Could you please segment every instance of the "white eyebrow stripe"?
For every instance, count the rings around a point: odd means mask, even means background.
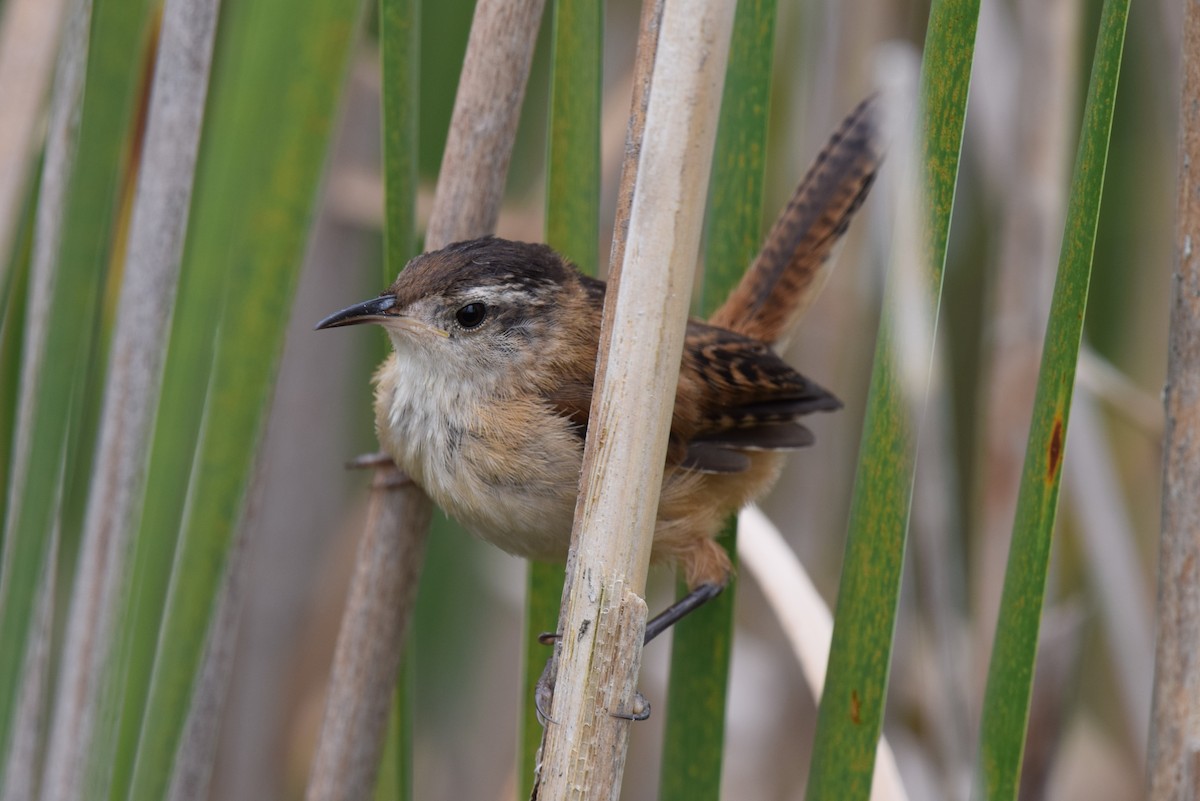
[[[458,293],[460,299],[464,302],[471,302],[475,301],[500,305],[509,304],[542,305],[546,300],[538,293],[526,288],[515,286],[480,286]]]

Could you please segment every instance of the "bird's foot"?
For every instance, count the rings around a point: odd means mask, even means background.
[[[558,723],[550,714],[552,706],[557,673],[556,657],[551,657],[547,662],[535,686],[534,695],[535,714],[540,724],[544,727],[551,723]],[[632,721],[643,721],[649,718],[651,713],[651,704],[639,690],[635,694],[631,708],[627,711],[608,713],[615,718]]]
[[[545,728],[548,724],[557,722],[550,715],[557,672],[557,654],[548,659],[544,668],[535,686],[534,695],[535,713],[540,724]]]
[[[634,697],[632,707],[629,712],[610,712],[611,717],[632,721],[643,721],[648,719],[651,714],[651,706],[649,702],[640,691],[636,691]]]

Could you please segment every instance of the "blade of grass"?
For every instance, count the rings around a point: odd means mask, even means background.
[[[540,633],[554,631],[557,623],[565,575],[565,566],[561,563],[529,561],[528,571],[525,618],[523,632],[522,698],[518,716],[517,788],[520,797],[528,797],[536,777],[536,760],[544,732],[535,715],[535,692],[537,679],[552,651],[536,639]]]
[[[0,307],[0,522],[6,519],[10,466],[16,421],[20,370],[32,254],[34,211],[38,203],[38,183],[34,182],[29,192],[23,218],[19,226],[7,274],[3,303]],[[0,563],[3,559],[4,528],[0,524]],[[36,172],[40,174],[40,164]]]
[[[382,134],[385,195],[383,285],[389,284],[417,250],[416,231],[416,198],[419,180],[418,166],[420,75],[420,0],[379,0],[379,36],[382,79]],[[414,693],[412,658],[403,657],[396,686],[376,791],[376,800],[394,799],[405,801],[412,798],[412,711]]]
[[[766,149],[777,3],[773,0],[745,0],[737,4],[716,142],[706,221],[705,273],[698,313],[706,318],[723,302],[757,254],[761,241]],[[666,723],[659,796],[664,801],[719,798],[723,759],[726,697],[733,638],[733,621],[736,580],[732,580],[722,593],[674,627]],[[728,552],[737,574],[737,517],[730,517],[718,541]]]
[[[74,53],[64,53],[64,59],[86,58],[86,79],[71,66],[60,66],[55,115],[68,115],[52,125],[52,140],[48,146],[47,179],[64,182],[41,194],[34,248],[34,289],[22,368],[20,414],[6,522],[5,553],[0,580],[0,755],[7,750],[38,581],[48,555],[49,533],[55,525],[64,459],[77,448],[77,430],[70,425],[80,417],[79,399],[95,328],[114,225],[119,178],[128,155],[126,144],[133,123],[131,110],[142,67],[141,59],[129,57],[142,51],[147,0],[100,0],[88,14],[85,7],[74,8],[67,47],[90,38]],[[62,324],[62,314],[68,312],[70,324]]]
[[[1017,797],[1050,549],[1055,520],[1067,426],[1087,296],[1129,5],[1128,0],[1106,0],[1103,8],[1071,190],[1061,255],[1045,340],[1006,573],[980,725],[980,755],[973,788],[973,798],[1002,799]]]
[[[420,32],[421,0],[379,0],[380,50],[382,74],[382,114],[385,209],[383,282],[389,284],[417,251],[416,228],[416,197],[419,178],[417,156],[419,125],[418,114],[420,91]]]
[[[600,0],[556,0],[553,7],[552,80],[546,206],[546,237],[549,244],[589,274],[596,275],[599,250],[600,119],[604,10]]]
[[[821,700],[807,793],[810,798],[866,799],[870,791],[876,747],[881,731],[912,491],[919,420],[911,417],[903,389],[894,319],[897,305],[905,299],[904,291],[893,269],[887,279],[855,483],[825,691]],[[937,0],[931,5],[922,70],[918,185],[924,193],[921,213],[921,301],[928,304],[929,321],[921,341],[903,343],[923,362],[916,366],[917,381],[928,381],[949,227],[957,174],[979,6],[977,1]]]
[[[39,577],[30,625],[29,637],[20,679],[18,699],[15,706],[12,735],[8,748],[6,769],[0,789],[0,799],[27,799],[35,796],[40,758],[40,747],[43,736],[41,723],[47,688],[47,678],[52,667],[50,658],[54,605],[54,597],[56,593],[55,568],[61,540],[60,527],[56,525],[48,537],[48,557],[42,565],[43,575]]]
[[[97,461],[104,468],[96,471],[91,486],[83,549],[72,601],[43,788],[46,799],[73,798],[83,793],[86,753],[96,732],[100,669],[108,660],[120,584],[141,501],[146,455],[150,439],[186,227],[217,13],[217,2],[187,3],[167,0],[137,196],[121,290]]]
[[[685,799],[719,799],[723,762],[727,688],[733,641],[735,582],[731,580],[719,596],[698,609],[674,626],[659,796],[662,801],[681,801]],[[738,570],[736,516],[728,520],[717,541],[728,552],[733,569]],[[680,583],[679,594],[686,592],[686,586]]]
[[[306,240],[309,221],[361,5],[357,0],[299,5],[281,1],[227,6],[218,40],[228,50],[224,68],[214,72],[206,141],[200,166],[185,269],[199,270],[219,260],[228,264],[207,396],[190,480],[129,791],[132,799],[160,799],[167,787],[211,622],[232,536],[242,512],[262,422],[282,347],[282,334]],[[223,207],[224,214],[213,213],[213,206]],[[212,331],[211,319],[200,330]],[[256,191],[245,191],[250,180]]]
[[[415,695],[413,660],[407,656],[402,659],[389,721],[374,797],[375,801],[406,801],[412,798],[413,774],[413,710]],[[411,654],[411,647],[405,647],[405,654]]]
[[[259,102],[248,92],[242,95],[228,89],[249,58],[248,26],[243,23],[247,11],[226,9],[219,20],[187,236],[147,469],[146,484],[130,561],[132,566],[121,596],[119,643],[106,667],[100,717],[113,736],[99,739],[89,754],[88,786],[111,785],[110,798],[124,798],[128,792],[170,576],[209,383],[225,285],[233,265],[226,252],[241,245],[234,235],[242,231],[238,224],[244,205],[217,200],[207,184],[237,185],[237,175],[256,186],[265,183],[265,163],[245,145],[241,163],[234,161],[238,132],[233,121],[251,115]],[[260,102],[277,103],[277,96]],[[237,188],[229,196],[241,195]]]
[[[590,275],[596,275],[599,245],[600,139],[604,5],[598,0],[555,0],[553,8],[552,68],[546,201],[546,242]],[[534,714],[534,689],[549,651],[535,637],[556,627],[566,568],[560,563],[529,562],[527,583],[522,700],[519,712],[517,791],[527,795],[533,786],[535,758],[543,734]]]

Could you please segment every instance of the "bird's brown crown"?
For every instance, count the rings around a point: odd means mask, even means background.
[[[424,254],[413,259],[386,291],[395,296],[399,307],[406,307],[416,300],[432,295],[440,295],[447,298],[466,297],[472,294],[522,296],[535,299],[573,280],[577,274],[547,245],[504,240],[489,236],[452,244],[442,249]]]

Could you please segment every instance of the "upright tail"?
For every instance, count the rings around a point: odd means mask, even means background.
[[[873,95],[862,102],[848,115],[817,158],[769,232],[762,249],[726,302],[715,312],[709,322],[770,344],[783,342],[824,285],[831,253],[868,193],[882,159],[878,141],[878,102]]]

